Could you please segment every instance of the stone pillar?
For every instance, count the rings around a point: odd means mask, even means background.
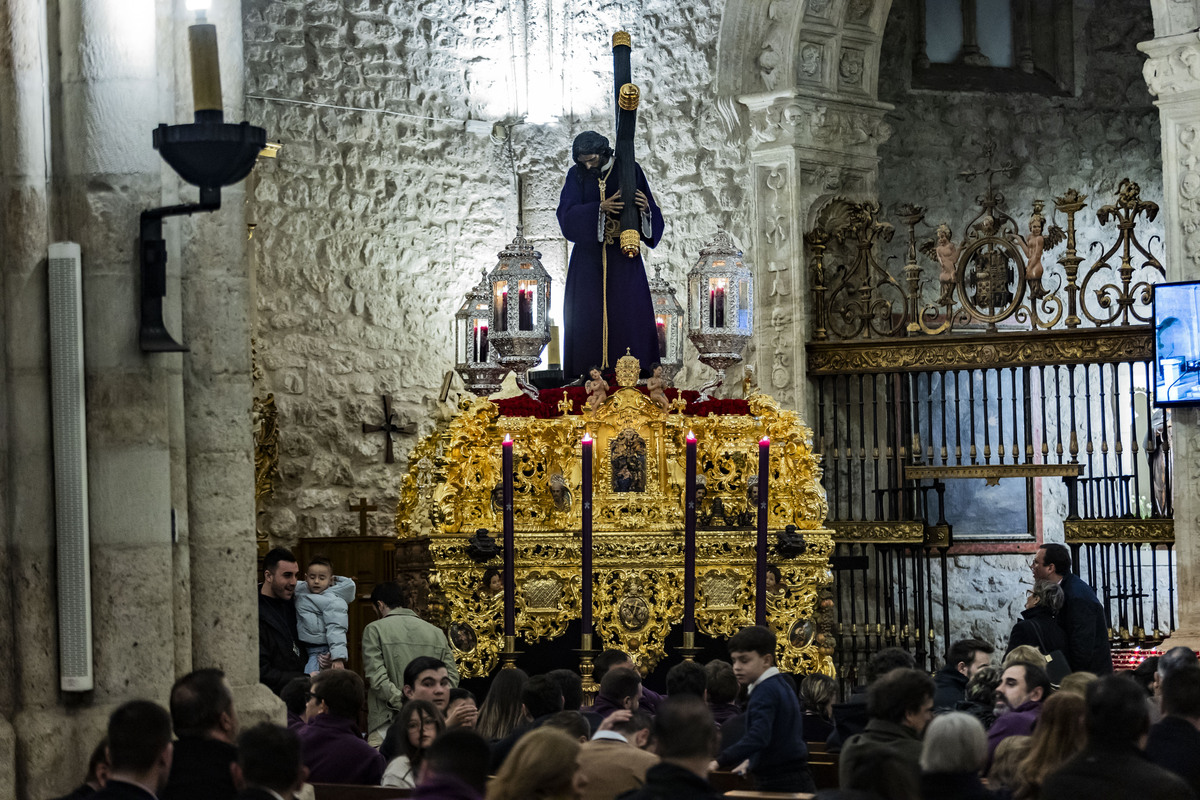
[[[811,228],[820,205],[833,196],[874,197],[879,145],[892,133],[882,117],[891,106],[867,98],[833,99],[815,92],[791,89],[739,98],[750,110],[748,142],[751,157],[754,198],[753,264],[756,272],[756,337],[759,345],[754,359],[759,385],[785,406],[799,410],[806,420],[816,419],[807,389],[805,343],[811,337],[808,259],[802,235]]]
[[[258,681],[257,601],[254,589],[257,571],[253,454],[249,276],[244,183],[222,189],[222,209],[170,222],[180,225],[182,334],[190,352],[183,355],[183,386],[187,484],[187,543],[190,583],[191,666],[177,669],[217,667],[226,671],[243,724],[269,718],[282,723],[287,718],[283,703]],[[244,120],[241,4],[235,0],[217,0],[207,18],[217,26],[226,122]],[[187,58],[177,60],[176,120],[191,120],[192,108]],[[195,202],[197,189],[183,185],[179,198],[184,202]],[[186,43],[186,24],[178,24],[175,39]]]
[[[0,205],[0,344],[0,564],[6,565],[0,580],[0,652],[8,653],[8,666],[0,671],[0,797],[17,797],[17,769],[28,756],[18,760],[14,726],[19,708],[51,708],[56,701],[57,641],[55,632],[52,474],[49,411],[46,255],[49,242],[49,187],[47,155],[46,8],[45,0],[1,0],[0,5]]]
[[[1200,275],[1200,72],[1193,68],[1200,59],[1200,35],[1195,31],[1164,36],[1182,22],[1166,13],[1187,14],[1184,23],[1193,28],[1196,23],[1195,9],[1185,3],[1172,3],[1168,10],[1155,3],[1155,30],[1159,37],[1138,46],[1149,58],[1142,71],[1152,94],[1156,95],[1160,116],[1163,164],[1165,265],[1169,281],[1196,280]],[[1172,409],[1173,495],[1177,569],[1178,627],[1163,647],[1183,645],[1196,649],[1200,646],[1200,498],[1193,489],[1200,484],[1200,410],[1189,408]]]

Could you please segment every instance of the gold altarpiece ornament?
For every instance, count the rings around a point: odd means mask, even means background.
[[[432,616],[447,627],[463,676],[484,676],[496,667],[502,644],[502,596],[484,590],[484,572],[503,566],[500,555],[480,564],[468,553],[468,537],[482,527],[501,540],[501,440],[509,433],[515,442],[516,637],[528,643],[564,636],[570,622],[580,618],[581,440],[586,430],[594,439],[593,515],[594,615],[597,646],[623,649],[646,671],[667,656],[666,638],[682,622],[685,438],[690,430],[698,437],[697,474],[705,476],[701,510],[722,506],[724,520],[754,513],[747,490],[750,476],[757,471],[758,441],[765,435],[772,440],[769,525],[773,535],[791,523],[804,535],[808,547],[802,555],[785,558],[771,545],[770,559],[781,571],[784,587],[768,600],[768,620],[779,637],[781,670],[833,674],[831,572],[832,532],[823,527],[827,506],[811,432],[794,413],[762,393],[748,397],[750,415],[684,416],[679,402],[665,411],[633,387],[638,369],[633,365],[632,376],[597,409],[550,419],[502,416],[496,405],[482,398],[466,403],[448,425],[421,440],[410,457],[397,510],[397,536],[427,542]],[[704,529],[697,530],[696,622],[699,633],[724,638],[753,623],[755,532],[752,527]]]

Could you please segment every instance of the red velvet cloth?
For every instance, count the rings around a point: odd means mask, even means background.
[[[535,400],[525,395],[496,402],[502,415],[544,418],[556,418],[562,415],[557,406],[565,394],[572,400],[572,414],[580,414],[587,400],[587,392],[582,386],[540,390],[540,400]],[[744,399],[712,399],[706,402],[698,402],[699,393],[691,390],[680,391],[673,388],[663,390],[670,401],[682,395],[687,404],[683,414],[690,416],[727,415],[749,415],[749,407]],[[638,387],[638,391],[648,396],[646,387]]]

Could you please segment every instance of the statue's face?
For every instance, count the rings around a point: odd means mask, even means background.
[[[589,170],[596,170],[601,166],[600,162],[601,156],[598,154],[581,154],[577,162]]]
[[[602,377],[598,369],[593,369],[590,371],[590,375],[593,380],[598,380]]]

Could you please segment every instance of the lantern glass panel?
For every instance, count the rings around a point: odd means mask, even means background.
[[[669,356],[667,330],[667,321],[664,315],[660,314],[655,317],[658,348],[658,355],[660,362],[669,360]]]
[[[714,277],[709,279],[709,316],[711,328],[725,328],[726,306],[727,282],[725,277]]]
[[[744,329],[751,327],[751,290],[749,281],[744,280],[739,281],[738,294],[738,327]]]
[[[534,324],[536,305],[536,291],[537,285],[536,281],[522,280],[517,282],[518,288],[518,330],[525,331],[534,331]]]
[[[494,299],[494,327],[496,331],[504,332],[508,330],[508,285],[507,281],[498,281],[493,285]]]

